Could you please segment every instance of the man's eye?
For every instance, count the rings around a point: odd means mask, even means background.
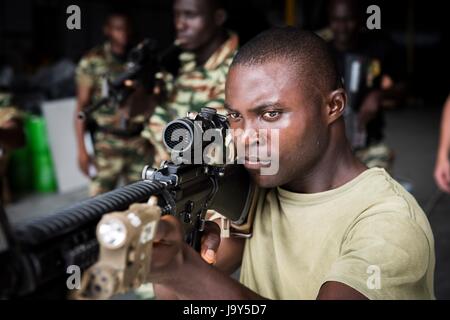
[[[281,112],[277,111],[269,111],[264,113],[263,112],[262,118],[267,121],[274,121],[278,119],[281,115]]]
[[[186,19],[192,19],[196,17],[196,13],[194,12],[185,12],[184,14]]]
[[[231,112],[227,114],[227,117],[232,120],[236,120],[240,118],[240,114],[235,112]]]

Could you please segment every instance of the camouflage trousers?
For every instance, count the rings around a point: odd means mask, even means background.
[[[355,154],[358,159],[365,164],[368,168],[377,167],[383,168],[387,170],[387,171],[391,171],[393,162],[393,153],[391,149],[384,143],[380,142],[380,143],[373,144],[365,148],[359,149],[355,151]]]
[[[117,187],[119,180],[123,179],[126,184],[140,180],[142,171],[145,165],[153,165],[154,152],[154,148],[146,139],[139,136],[135,137],[127,138],[118,137],[109,133],[97,132],[95,138],[95,156],[96,176],[92,179],[90,187],[90,195],[93,196],[112,190]]]

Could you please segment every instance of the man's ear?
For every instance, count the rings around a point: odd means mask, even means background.
[[[225,22],[227,19],[227,12],[223,9],[217,9],[215,12],[214,16],[215,24],[219,27],[223,26]]]
[[[347,97],[345,92],[344,89],[340,88],[333,91],[329,94],[328,99],[327,108],[328,124],[330,124],[338,119],[343,115],[345,108],[347,100]]]

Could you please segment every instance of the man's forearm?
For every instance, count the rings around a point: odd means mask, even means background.
[[[180,299],[184,300],[193,299],[197,300],[206,299],[219,300],[223,299],[232,300],[238,300],[265,299],[252,291],[227,275],[223,273],[216,268],[203,261],[198,254],[192,248],[185,246],[183,250],[184,261],[182,270],[170,280],[166,281],[163,285],[166,289],[170,290]]]
[[[86,150],[85,144],[84,141],[85,128],[85,124],[84,120],[78,118],[78,116],[79,112],[83,109],[80,107],[78,107],[75,116],[75,127],[77,144],[78,148],[78,152]]]
[[[76,135],[78,150],[78,152],[86,152],[84,140],[85,129],[85,121],[79,118],[78,114],[82,111],[88,106],[91,101],[92,96],[93,88],[89,86],[77,86],[77,103],[76,112],[74,116],[74,120]]]
[[[448,97],[444,108],[441,123],[441,130],[439,147],[438,154],[438,158],[447,160],[449,155],[450,147],[450,96]]]

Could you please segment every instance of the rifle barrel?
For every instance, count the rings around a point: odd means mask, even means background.
[[[164,188],[164,184],[153,181],[147,181],[143,180],[83,201],[75,205],[44,217],[38,218],[12,228],[18,242],[29,245],[41,245],[46,242],[76,230],[82,226],[91,223],[97,223],[104,214],[114,211],[126,210],[132,203],[144,202],[148,200],[151,195],[159,194]]]

